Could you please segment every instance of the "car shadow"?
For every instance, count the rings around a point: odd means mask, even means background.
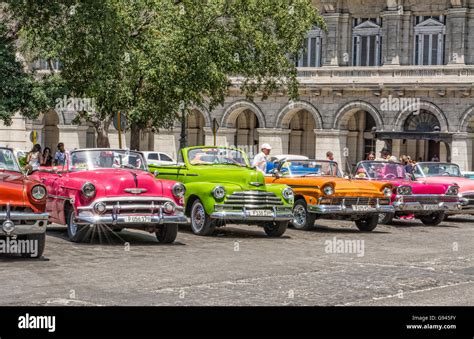
[[[122,246],[128,244],[136,246],[182,246],[186,244],[179,241],[179,233],[178,238],[174,243],[168,244],[160,243],[153,234],[150,234],[146,232],[134,231],[130,231],[125,229],[120,232],[114,232],[114,231],[102,228],[100,231],[92,232],[86,237],[83,242],[75,243],[73,245],[99,245]],[[66,227],[59,226],[47,227],[47,235],[63,240],[69,241]]]
[[[422,221],[416,220],[410,222],[398,220],[394,220],[389,223],[391,224],[385,224],[385,226],[388,226],[400,228],[411,228],[415,227],[432,228],[459,228],[459,226],[450,225],[444,224],[447,222],[442,222],[438,225],[426,225],[421,222]]]
[[[332,226],[326,226],[315,224],[315,227],[309,230],[307,230],[308,232],[321,233],[361,233],[382,234],[388,234],[392,232],[382,231],[381,231],[376,228],[372,231],[368,232],[361,231],[354,226],[354,228],[340,228]]]
[[[255,226],[255,230],[251,229],[242,229],[231,226],[224,226],[222,227],[217,227],[210,237],[216,238],[221,237],[230,239],[241,238],[250,238],[269,239],[273,240],[280,239],[290,239],[291,237],[284,233],[281,237],[270,237],[264,232],[263,227]],[[191,225],[180,225],[179,232],[189,234],[195,236],[191,229]]]

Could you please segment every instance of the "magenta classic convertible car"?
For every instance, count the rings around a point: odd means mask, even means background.
[[[453,163],[431,162],[421,162],[416,165],[414,172],[414,175],[417,181],[424,183],[430,184],[444,182],[455,184],[459,186],[459,197],[462,208],[460,210],[448,211],[447,210],[446,215],[463,214],[470,214],[474,215],[474,180],[467,178],[463,176],[458,165]]]
[[[75,151],[68,155],[66,164],[59,168],[41,168],[30,176],[41,181],[47,187],[48,195],[46,210],[50,213],[50,222],[67,225],[68,238],[74,242],[84,241],[91,234],[94,225],[102,225],[111,230],[119,231],[125,228],[141,229],[155,234],[159,242],[170,243],[174,241],[177,235],[178,223],[186,222],[183,210],[185,187],[180,183],[169,180],[156,180],[152,173],[147,172],[146,162],[140,153],[131,151],[108,149],[86,149]]]
[[[460,205],[458,194],[458,186],[453,183],[442,182],[426,184],[414,181],[411,175],[405,171],[405,167],[400,163],[380,161],[362,161],[357,165],[356,172],[356,178],[359,179],[383,181],[389,182],[394,187],[391,199],[393,205],[395,209],[395,213],[380,214],[379,222],[384,223],[389,223],[393,218],[397,218],[402,216],[413,215],[418,218],[426,225],[437,225],[443,221],[446,212],[459,211]]]

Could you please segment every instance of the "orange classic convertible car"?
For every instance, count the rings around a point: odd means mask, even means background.
[[[363,182],[343,178],[336,162],[320,160],[308,160],[284,159],[276,164],[271,174],[267,175],[265,179],[267,183],[287,184],[294,190],[295,202],[293,211],[294,217],[292,223],[295,228],[307,230],[314,227],[315,218],[324,217],[353,220],[360,231],[371,231],[377,226],[379,213],[393,212],[393,208],[390,204],[390,199],[393,187],[389,184],[375,181]]]

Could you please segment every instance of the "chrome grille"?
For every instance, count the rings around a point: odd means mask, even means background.
[[[468,205],[474,205],[474,194],[470,194],[472,193],[464,195],[463,194],[463,198],[467,199],[469,200]]]
[[[406,202],[418,202],[421,204],[437,204],[441,202],[457,202],[459,197],[455,196],[438,195],[430,196],[426,196],[412,195],[410,196],[403,196],[403,201]]]
[[[136,213],[143,214],[158,214],[162,208],[162,205],[166,203],[166,202],[170,202],[174,204],[178,210],[183,208],[177,205],[171,200],[166,198],[154,197],[146,198],[148,197],[129,197],[122,197],[120,198],[113,198],[99,199],[93,202],[90,206],[84,207],[78,207],[79,210],[92,210],[97,203],[101,202],[106,205],[106,214],[115,211],[116,214],[132,214]]]
[[[354,205],[363,205],[375,207],[378,204],[382,205],[386,205],[390,204],[390,199],[386,198],[379,198],[359,197],[336,197],[332,198],[322,198],[323,202],[322,205],[339,205],[343,204],[347,206]],[[330,199],[329,203],[326,202],[326,199]]]
[[[282,206],[283,203],[279,197],[272,192],[260,191],[239,191],[233,193],[226,198],[225,202],[221,206],[232,209],[243,209],[241,208],[253,209],[272,208],[275,206]]]

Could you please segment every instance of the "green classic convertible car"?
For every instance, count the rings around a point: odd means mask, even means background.
[[[191,228],[196,235],[210,235],[216,227],[223,226],[227,223],[241,223],[262,226],[268,236],[277,237],[282,235],[286,230],[288,224],[292,217],[292,209],[294,201],[294,197],[292,189],[286,185],[278,184],[265,184],[264,175],[250,166],[248,158],[244,152],[234,148],[210,146],[196,146],[182,149],[178,163],[169,165],[149,165],[149,170],[159,178],[180,181],[186,185],[185,202],[185,213],[191,220]]]

